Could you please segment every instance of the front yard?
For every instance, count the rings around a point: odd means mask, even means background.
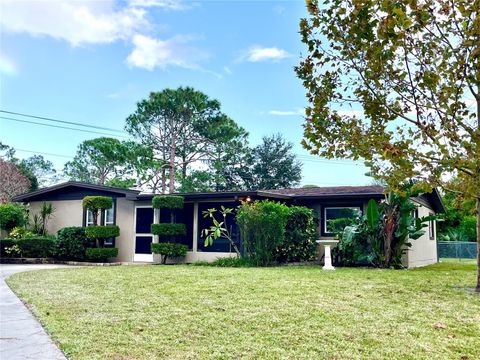
[[[79,268],[26,272],[12,276],[7,282],[22,299],[33,306],[33,310],[70,359],[189,359],[197,358],[234,359],[283,358],[322,359],[480,359],[480,297],[468,291],[475,281],[475,266],[473,262],[454,263],[450,262],[415,270],[403,271],[364,269],[339,269],[335,272],[325,272],[319,267],[250,268],[243,269],[184,266],[135,266]]]

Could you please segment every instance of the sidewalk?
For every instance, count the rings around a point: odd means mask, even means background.
[[[6,284],[4,279],[12,274],[18,272],[34,270],[58,268],[65,266],[60,265],[2,265],[0,267],[0,359],[5,360],[20,360],[24,359],[47,360],[63,360],[67,359],[53,342],[43,328],[30,312]]]

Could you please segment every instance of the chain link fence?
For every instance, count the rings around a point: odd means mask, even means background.
[[[438,259],[443,258],[460,259],[476,259],[477,255],[477,242],[468,242],[446,241],[437,241],[437,249]]]

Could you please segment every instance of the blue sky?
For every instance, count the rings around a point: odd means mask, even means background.
[[[135,110],[135,103],[153,91],[159,91],[167,87],[192,86],[219,100],[224,111],[249,131],[251,145],[259,144],[262,136],[280,132],[294,144],[296,152],[304,163],[303,184],[332,185],[368,184],[372,180],[364,176],[366,168],[349,161],[329,161],[312,156],[300,146],[303,130],[302,108],[306,105],[303,86],[292,71],[304,50],[298,31],[299,19],[307,14],[303,1],[215,1],[183,2],[168,0],[150,0],[70,2],[54,1],[19,1],[1,0],[0,76],[0,109],[111,128],[122,129],[126,117]],[[63,155],[46,157],[53,161],[58,170],[73,155],[79,142],[101,135],[52,128],[0,119],[0,141],[19,149]],[[7,117],[40,122],[44,121],[0,114]],[[31,153],[18,151],[19,157],[29,157]]]

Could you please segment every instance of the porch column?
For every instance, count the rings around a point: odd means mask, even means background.
[[[155,224],[159,224],[160,220],[160,209],[158,209],[154,208],[153,213],[153,223]],[[159,235],[154,235],[153,238],[153,243],[158,243],[159,241]]]
[[[195,253],[197,252],[197,248],[198,230],[198,202],[194,202],[193,221],[193,237],[192,252]]]

